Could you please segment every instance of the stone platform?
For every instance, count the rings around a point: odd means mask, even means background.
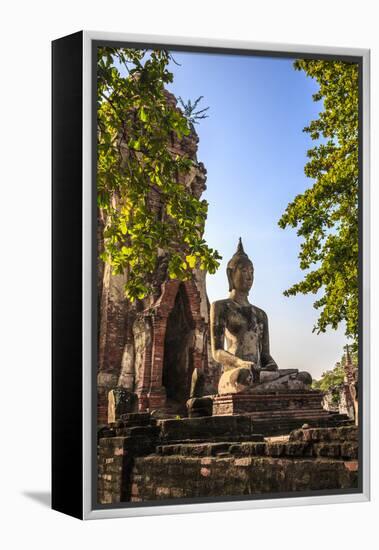
[[[322,406],[323,392],[315,390],[295,390],[291,391],[266,393],[234,393],[215,396],[213,402],[213,416],[253,413],[256,416],[268,414],[272,415],[295,414],[306,411],[310,414],[319,414],[326,413]]]
[[[160,442],[183,442],[188,441],[192,442],[221,441],[229,440],[242,441],[263,441],[263,436],[255,431],[252,419],[247,415],[229,415],[225,416],[211,416],[195,418],[172,419],[158,420],[156,424],[160,431]]]
[[[347,416],[329,412],[322,408],[323,392],[315,390],[295,390],[283,392],[276,392],[263,394],[255,393],[246,393],[219,395],[213,399],[213,416],[236,415],[247,415],[251,417],[256,432],[266,435],[273,435],[288,434],[291,430],[299,428],[304,424],[323,427],[334,426],[340,426],[350,422]]]
[[[342,489],[356,492],[359,477],[358,448],[358,431],[355,426],[301,429],[290,433],[287,437],[275,441],[254,435],[250,415],[242,417],[221,417],[161,421],[154,423],[141,426],[145,431],[136,433],[135,419],[127,418],[121,425],[111,426],[100,434],[98,449],[98,503],[105,504],[124,502],[139,502],[178,498],[201,498],[257,496],[266,493],[276,494],[315,491],[333,491]],[[217,432],[217,436],[209,437],[210,429]],[[145,432],[150,427],[150,433]]]

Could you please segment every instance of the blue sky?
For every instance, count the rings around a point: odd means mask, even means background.
[[[303,277],[303,273],[298,267],[299,238],[293,229],[281,230],[277,224],[288,203],[313,183],[305,176],[306,150],[315,145],[302,130],[322,110],[322,104],[313,102],[312,95],[317,89],[316,83],[302,72],[294,71],[292,59],[179,52],[174,52],[174,58],[180,65],[171,64],[170,68],[174,74],[174,82],[167,88],[185,100],[205,96],[198,108],[209,106],[209,117],[196,126],[199,137],[198,160],[205,164],[207,171],[207,189],[203,196],[209,203],[205,237],[210,246],[217,249],[224,258],[216,275],[207,275],[207,290],[210,301],[227,297],[226,263],[235,251],[239,235],[255,267],[255,281],[249,297],[250,301],[265,310],[269,317],[272,355],[282,369],[292,367],[310,371],[316,379],[325,370],[332,368],[342,354],[345,341],[343,328],[320,335],[311,332],[318,314],[312,305],[315,299],[314,295],[285,298],[282,292]]]

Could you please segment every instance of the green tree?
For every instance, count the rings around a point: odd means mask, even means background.
[[[180,140],[191,133],[190,123],[180,110],[169,102],[165,93],[165,85],[173,80],[173,74],[167,69],[171,54],[164,50],[140,50],[103,47],[98,49],[97,80],[97,120],[98,132],[97,155],[97,178],[98,206],[105,214],[104,247],[103,260],[110,263],[115,274],[128,273],[125,294],[131,301],[144,298],[151,289],[151,278],[157,266],[159,252],[167,253],[169,277],[184,280],[192,276],[192,269],[196,267],[214,273],[218,266],[220,255],[208,246],[202,237],[207,214],[208,203],[195,197],[178,181],[179,174],[186,174],[195,162],[184,155],[173,154],[169,149],[174,135]],[[163,208],[158,213],[151,199],[152,193],[159,194]]]
[[[343,384],[345,375],[343,367],[341,363],[337,363],[334,369],[327,371],[323,372],[322,377],[318,380],[313,381],[312,388],[319,389],[323,391],[328,391]]]
[[[318,299],[314,302],[314,308],[321,310],[313,331],[325,332],[328,326],[336,329],[343,320],[346,325],[346,336],[352,338],[356,347],[358,335],[358,126],[358,88],[359,73],[357,64],[337,61],[313,60],[297,60],[294,64],[295,69],[303,71],[319,83],[319,91],[313,95],[314,101],[323,101],[323,109],[316,120],[303,129],[318,144],[307,152],[308,160],[305,166],[305,174],[314,180],[313,185],[293,200],[287,207],[279,222],[281,228],[292,227],[297,228],[297,234],[303,238],[299,252],[300,268],[306,271],[304,278],[283,293],[287,296],[320,292]]]
[[[345,372],[344,368],[346,364],[346,355],[344,352],[340,361],[336,363],[335,367],[331,370],[323,372],[323,373],[320,379],[313,382],[313,387],[321,389],[324,391],[326,391],[332,387],[340,385],[344,382]],[[358,352],[351,352],[351,358],[353,366],[357,369],[358,363]]]
[[[319,380],[314,380],[312,384],[313,389],[321,390],[322,391],[331,394],[332,402],[336,405],[338,405],[340,401],[341,389],[344,382],[344,377],[345,375],[343,367],[340,363],[336,363],[334,369],[324,372]]]

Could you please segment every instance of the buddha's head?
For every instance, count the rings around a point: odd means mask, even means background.
[[[254,277],[254,268],[252,262],[244,251],[241,238],[240,237],[237,250],[233,256],[229,261],[227,265],[227,274],[229,285],[229,289],[230,293],[234,288],[238,291],[248,293],[253,285]]]

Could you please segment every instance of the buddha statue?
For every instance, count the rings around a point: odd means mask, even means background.
[[[223,370],[218,387],[219,395],[228,393],[277,391],[294,389],[301,390],[308,389],[312,379],[308,372],[300,372],[296,369],[279,369],[270,352],[268,319],[266,313],[261,309],[249,303],[248,296],[254,280],[254,266],[245,252],[240,238],[236,252],[226,266],[230,293],[227,299],[217,301],[212,304],[210,313],[211,335],[211,349],[214,360],[222,365]]]

